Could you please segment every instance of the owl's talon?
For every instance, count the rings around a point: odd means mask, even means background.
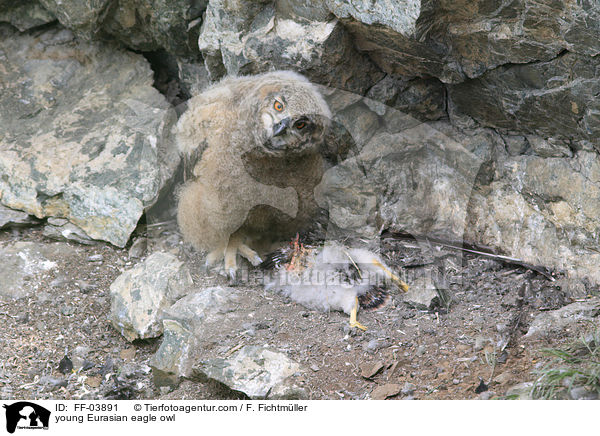
[[[235,268],[231,268],[227,270],[229,278],[232,282],[235,282],[236,280],[236,273],[237,269]]]
[[[214,265],[219,262],[224,258],[224,255],[225,247],[223,246],[209,252],[206,258],[205,265],[207,268]]]
[[[262,264],[262,260],[258,254],[252,249],[245,244],[241,243],[237,248],[237,249],[241,255],[249,261],[253,266],[258,266],[261,262]]]

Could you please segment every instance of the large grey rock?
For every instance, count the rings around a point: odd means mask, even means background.
[[[153,370],[155,385],[176,385],[182,377],[189,377],[193,374],[192,367],[204,350],[212,344],[221,342],[224,330],[233,331],[235,327],[228,325],[232,318],[228,315],[241,307],[239,291],[232,288],[213,287],[199,290],[194,290],[170,306],[163,309],[160,315],[163,325],[164,336],[159,349],[152,358],[150,365]]]
[[[153,372],[154,385],[159,386],[177,386],[182,376],[190,376],[190,353],[192,352],[195,340],[192,333],[177,321],[166,319],[163,322],[163,339],[159,348],[152,357],[149,364]]]
[[[276,69],[291,69],[305,74],[315,82],[360,93],[364,93],[372,84],[383,76],[368,58],[356,51],[351,38],[337,19],[333,18],[326,21],[295,21],[280,14],[272,2],[263,0],[256,2],[228,2],[224,0],[211,0],[207,8],[198,43],[205,60],[207,68],[213,80],[225,74],[251,74]]]
[[[56,20],[56,17],[42,6],[37,0],[22,0],[22,1],[10,3],[6,5],[0,5],[0,22],[8,22],[22,32],[51,22]]]
[[[83,230],[72,224],[67,220],[63,218],[53,218],[49,218],[44,226],[43,235],[48,238],[60,241],[72,241],[86,245],[93,245],[98,243],[98,241],[91,239]]]
[[[174,386],[184,377],[203,380],[210,379],[219,381],[234,390],[242,392],[252,398],[267,398],[273,399],[306,398],[306,392],[294,382],[294,375],[301,371],[300,366],[282,353],[259,346],[241,346],[239,339],[248,329],[248,320],[254,317],[257,311],[264,307],[264,299],[254,291],[244,289],[217,287],[192,290],[185,296],[163,311],[161,316],[164,328],[164,336],[160,347],[151,360],[155,384]]]
[[[197,25],[195,31],[188,28],[193,21],[201,16],[206,6],[206,0],[178,0],[174,1],[158,0],[40,0],[44,7],[59,19],[61,24],[84,39],[105,38],[109,36],[136,50],[150,51],[164,49],[173,54],[187,56],[197,54],[198,50],[195,43],[199,30]]]
[[[502,64],[523,64],[536,61],[546,61],[553,58],[563,50],[567,50],[592,56],[600,53],[600,6],[596,1],[544,0],[540,1],[522,0],[503,2],[492,0],[438,0],[424,2],[418,25],[418,34],[430,44],[436,42],[451,49],[452,56],[460,65],[463,72],[469,77],[475,77]]]
[[[241,292],[233,288],[213,287],[199,290],[190,293],[179,300],[165,311],[162,317],[166,320],[174,320],[181,324],[184,328],[194,331],[206,330],[205,328],[207,324],[219,325],[223,323],[226,317],[238,307]]]
[[[252,399],[307,399],[307,394],[302,388],[295,386],[293,376],[301,371],[300,365],[289,358],[284,354],[264,347],[247,345],[228,358],[216,358],[200,362],[194,367],[195,374],[219,381],[233,390],[242,392]]]
[[[572,329],[578,324],[588,324],[597,322],[600,312],[600,300],[597,296],[589,300],[572,303],[557,310],[539,313],[532,322],[525,337],[544,336],[563,333],[568,328]]]
[[[173,55],[186,56],[194,56],[198,53],[197,40],[199,32],[199,22],[193,24],[194,20],[201,18],[203,12],[206,7],[207,0],[117,0],[118,7],[113,6],[111,13],[103,24],[102,30],[126,45],[137,50],[150,51],[162,49]]]
[[[337,16],[352,35],[359,50],[368,53],[370,58],[382,69],[389,74],[401,76],[407,79],[425,76],[434,76],[445,82],[454,83],[462,81],[464,76],[459,67],[450,56],[448,48],[436,41],[429,43],[424,38],[420,23],[423,9],[421,0],[388,0],[381,2],[354,1],[348,2],[328,0],[326,4],[333,13]]]
[[[572,53],[566,53],[555,59],[523,65],[515,65],[498,68],[485,74],[480,78],[449,87],[449,96],[459,110],[485,125],[497,128],[561,140],[564,148],[582,148],[576,141],[589,141],[600,149],[597,139],[600,133],[600,104],[595,96],[600,92],[600,83],[597,72],[600,65],[600,59]],[[540,155],[550,155],[544,149]]]
[[[8,208],[0,204],[0,229],[8,227],[15,227],[26,226],[38,223],[36,219],[30,215],[24,212]]]
[[[469,212],[469,224],[466,228],[466,239],[484,242],[499,249],[508,255],[522,259],[529,263],[547,266],[567,273],[571,277],[587,277],[596,283],[600,282],[600,273],[597,267],[600,257],[597,238],[600,227],[600,159],[597,153],[580,151],[572,158],[544,158],[530,155],[510,157],[498,164],[496,179],[481,190],[474,192]]]
[[[80,36],[90,39],[98,33],[101,25],[110,9],[112,0],[40,0],[40,3],[58,19],[62,25],[76,33]]]
[[[597,2],[585,1],[574,3],[568,0],[547,0],[536,2],[525,0],[502,2],[491,0],[390,0],[374,2],[362,0],[350,1],[327,0],[326,5],[344,24],[353,35],[359,49],[366,52],[384,71],[407,78],[429,76],[434,76],[447,83],[460,83],[467,77],[474,78],[503,64],[521,64],[538,61],[547,61],[555,57],[564,50],[594,56],[600,51],[599,37],[600,33],[600,7]]]
[[[67,262],[78,254],[72,248],[62,243],[48,244],[40,244],[32,242],[17,242],[0,248],[0,296],[18,299],[24,297],[39,289],[39,284],[44,282],[44,274],[58,268],[60,262]]]
[[[378,128],[357,156],[348,159],[326,172],[321,183],[315,190],[316,198],[320,206],[328,210],[331,223],[338,228],[368,236],[375,236],[382,226],[389,227],[418,234],[435,234],[462,239],[469,200],[482,160],[464,146],[431,125],[413,122],[410,127],[391,134],[383,128]]]
[[[176,300],[181,298],[192,284],[192,280],[188,270],[175,256],[167,253],[158,252],[151,255],[144,261],[119,276],[110,286],[111,298],[111,311],[109,317],[112,324],[124,337],[130,341],[157,337],[161,335],[163,326],[161,316],[163,311],[172,305]]]
[[[155,202],[161,189],[171,177],[180,159],[171,141],[170,130],[175,120],[175,114],[162,95],[152,87],[152,73],[144,57],[106,45],[77,42],[70,31],[58,28],[44,31],[38,34],[17,34],[8,28],[0,28],[2,69],[0,79],[6,86],[0,96],[0,202],[9,207],[25,211],[39,218],[50,216],[66,218],[87,233],[91,238],[104,240],[121,247],[125,245],[144,210]]]

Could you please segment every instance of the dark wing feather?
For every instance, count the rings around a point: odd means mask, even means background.
[[[275,269],[290,262],[293,252],[289,247],[283,247],[272,252],[266,255],[262,263],[257,266],[264,270]]]
[[[372,286],[367,292],[363,294],[358,296],[359,304],[362,309],[376,309],[384,307],[389,301],[390,296],[386,289],[380,286]]]

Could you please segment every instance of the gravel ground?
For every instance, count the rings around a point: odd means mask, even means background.
[[[576,330],[529,339],[523,336],[535,314],[564,306],[577,297],[563,288],[564,280],[551,281],[539,274],[521,267],[432,245],[425,249],[412,241],[383,238],[381,246],[384,257],[411,285],[427,269],[434,268],[448,272],[442,279],[448,289],[430,310],[412,307],[396,292],[384,308],[359,313],[360,322],[369,327],[366,332],[348,330],[346,314],[336,312],[322,313],[307,309],[276,294],[257,288],[248,288],[248,300],[240,302],[240,324],[224,335],[223,348],[266,344],[285,353],[306,368],[299,380],[312,399],[355,399],[378,398],[409,399],[483,399],[503,397],[511,386],[533,379],[531,371],[544,363],[541,348],[566,343],[580,332]],[[148,361],[160,344],[160,339],[129,343],[111,326],[107,316],[110,310],[109,286],[118,275],[141,260],[130,256],[130,246],[120,249],[101,243],[91,246],[48,240],[38,227],[0,231],[0,247],[6,247],[17,241],[30,241],[42,245],[62,244],[67,247],[54,261],[57,267],[30,277],[34,292],[18,301],[0,296],[0,347],[3,357],[0,363],[0,398],[5,399],[237,399],[245,396],[212,381],[185,380],[175,389],[154,387]],[[138,229],[132,240],[148,240],[148,251],[169,250],[187,262],[197,287],[229,284],[223,276],[208,273],[202,268],[203,256],[184,247],[176,230],[168,226],[154,229],[150,238],[144,228]]]

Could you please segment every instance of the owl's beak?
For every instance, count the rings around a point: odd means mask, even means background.
[[[289,117],[287,117],[282,120],[274,125],[273,127],[273,131],[272,136],[274,137],[282,135],[290,125],[291,121]]]

